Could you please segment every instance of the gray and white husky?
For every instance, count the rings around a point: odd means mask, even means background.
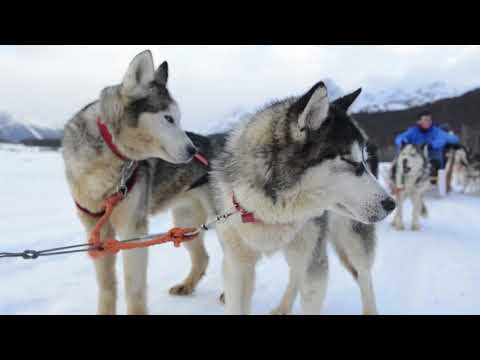
[[[469,150],[465,146],[459,145],[453,145],[448,148],[446,154],[447,161],[445,166],[446,174],[447,192],[451,192],[455,188],[461,191],[465,193],[468,183],[469,154]]]
[[[131,159],[138,162],[134,183],[127,196],[113,212],[109,222],[103,229],[102,240],[116,235],[121,239],[134,238],[148,234],[148,215],[167,208],[176,194],[179,199],[193,183],[204,175],[206,170],[191,161],[197,150],[190,137],[180,127],[180,109],[167,88],[168,66],[165,61],[155,72],[151,51],[145,51],[136,56],[131,63],[121,83],[103,89],[98,100],[81,110],[65,125],[63,149],[66,177],[74,200],[77,204],[77,213],[88,235],[103,211],[103,201],[110,195],[117,192],[121,174]],[[147,312],[147,249],[137,249],[123,252],[127,310],[129,314],[143,314]],[[99,291],[97,313],[102,314],[112,314],[116,312],[116,292],[115,255],[94,260]],[[201,276],[209,259],[206,255],[200,258],[192,258],[193,266],[192,272],[185,282],[174,288],[172,292],[183,292],[194,286]],[[196,217],[202,217],[194,209],[186,214],[193,213],[188,225],[194,225]],[[207,145],[199,140],[204,152],[208,152]],[[195,201],[195,192],[190,192],[190,202]],[[171,171],[177,165],[178,171]],[[183,216],[185,212],[177,210]],[[166,176],[169,182],[165,184]],[[157,195],[152,199],[152,193]]]
[[[371,272],[374,263],[377,237],[375,224],[365,224],[344,216],[339,215],[334,212],[326,211],[322,217],[315,219],[312,225],[317,234],[317,243],[310,254],[305,254],[303,247],[289,247],[286,252],[286,259],[289,264],[300,260],[305,256],[311,256],[310,263],[315,256],[319,259],[315,261],[323,263],[325,277],[327,276],[328,266],[328,259],[325,249],[326,240],[331,243],[343,266],[347,269],[359,286],[361,295],[363,314],[368,315],[377,315],[377,309]],[[302,282],[300,273],[296,273],[297,267],[291,266],[288,285],[280,304],[271,313],[275,315],[285,315],[290,313]],[[368,153],[367,166],[374,176],[378,177],[378,156],[376,147],[369,142],[367,149]],[[325,279],[321,285],[326,287],[329,279]],[[304,264],[309,262],[303,260]]]
[[[465,193],[475,195],[480,195],[480,154],[474,154],[469,160],[467,171],[467,178],[466,182],[467,184],[465,189]]]
[[[422,146],[409,144],[403,146],[398,155],[392,163],[390,174],[390,183],[396,198],[397,207],[392,225],[400,231],[405,229],[402,210],[404,201],[408,198],[411,199],[413,206],[412,223],[411,228],[414,232],[420,230],[419,216],[428,217],[428,212],[424,200],[424,194],[431,186],[430,180],[431,168],[428,153],[428,146],[424,145]]]
[[[231,208],[233,203],[242,213],[242,217],[233,217],[217,226],[217,233],[223,245],[224,255],[223,268],[227,314],[246,314],[250,312],[255,278],[255,266],[262,254],[268,254],[284,249],[290,268],[292,286],[286,291],[294,294],[299,288],[303,312],[319,314],[325,292],[327,274],[325,241],[319,231],[324,226],[325,218],[321,218],[326,209],[368,225],[381,221],[395,208],[395,203],[365,166],[364,135],[347,113],[348,109],[359,94],[361,90],[330,103],[325,85],[320,81],[304,95],[276,102],[257,112],[229,135],[224,150],[213,162],[211,176],[212,185],[218,211]],[[369,303],[366,310],[374,312],[374,307]],[[287,294],[288,299],[294,297]]]

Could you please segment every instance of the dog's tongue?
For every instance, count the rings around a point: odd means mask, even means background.
[[[207,167],[209,166],[209,162],[202,154],[198,153],[197,154],[193,156],[196,160],[202,164]]]

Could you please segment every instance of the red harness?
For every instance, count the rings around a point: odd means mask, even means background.
[[[126,189],[125,196],[131,191],[135,184],[137,180],[138,169],[138,165],[128,180],[126,184]],[[78,202],[74,200],[76,207],[83,212],[92,217],[101,217],[105,214],[105,210],[96,213],[89,210],[81,206]]]
[[[242,221],[244,223],[261,223],[261,221],[255,218],[255,216],[253,212],[249,212],[242,207],[236,199],[234,193],[232,196],[232,201],[236,210],[240,212]]]

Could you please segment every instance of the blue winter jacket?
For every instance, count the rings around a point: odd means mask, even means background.
[[[417,125],[400,134],[396,137],[395,142],[399,151],[402,143],[420,145],[426,144],[430,145],[429,154],[430,159],[439,161],[442,169],[444,166],[444,154],[443,154],[445,146],[449,144],[459,144],[459,137],[452,135],[436,126],[432,126],[428,131],[422,131]]]

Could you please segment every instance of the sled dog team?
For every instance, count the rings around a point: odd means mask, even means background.
[[[395,209],[395,202],[376,180],[378,165],[375,146],[368,141],[368,137],[348,114],[348,109],[360,94],[360,90],[338,99],[331,99],[323,82],[315,83],[306,93],[271,103],[251,115],[229,132],[207,136],[186,132],[181,127],[181,109],[168,88],[169,69],[165,61],[155,70],[151,51],[144,51],[133,59],[120,83],[103,89],[98,99],[78,112],[65,126],[63,148],[66,176],[79,217],[88,235],[102,214],[103,201],[115,191],[129,161],[136,161],[138,165],[129,177],[125,189],[126,197],[114,211],[102,233],[102,238],[133,238],[148,234],[148,217],[170,209],[177,227],[196,227],[234,207],[241,211],[217,226],[216,230],[223,249],[223,268],[225,309],[227,314],[247,314],[251,312],[256,263],[264,255],[282,250],[289,267],[289,281],[283,297],[272,314],[289,314],[298,293],[304,314],[320,314],[328,279],[327,241],[331,242],[341,262],[352,275],[360,289],[364,314],[377,314],[377,309],[371,275],[376,243],[375,223],[381,221]],[[147,288],[148,250],[136,249],[123,252],[125,290],[128,315],[148,313]],[[107,255],[94,260],[98,289],[97,314],[115,314],[117,298],[116,255]],[[193,240],[184,244],[190,255],[191,269],[187,277],[169,290],[174,295],[192,294],[207,269],[209,260],[201,233]],[[209,167],[204,163],[200,154],[209,160]]]

